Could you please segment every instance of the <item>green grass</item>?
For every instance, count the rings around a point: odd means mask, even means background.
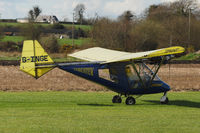
[[[15,42],[18,43],[16,42],[21,42],[25,39],[24,38],[23,36],[4,36],[2,40],[0,41],[5,42],[10,41]]]
[[[21,23],[17,23],[5,22],[0,22],[0,26],[12,26],[16,27],[18,26],[22,26],[25,25]],[[73,26],[77,29],[80,28],[84,30],[90,30],[92,26],[88,25],[75,25]],[[40,25],[46,27],[47,26],[51,26],[51,24],[43,23],[35,23],[36,25]],[[72,24],[61,24],[67,28],[72,28]]]
[[[8,41],[17,42],[15,43],[20,42],[24,41],[24,37],[22,36],[5,36],[1,39],[3,40],[0,40],[2,42],[6,42]],[[79,46],[90,41],[90,38],[81,38],[77,39],[74,39],[74,44]],[[73,40],[68,38],[64,38],[62,39],[57,39],[60,46],[61,45],[65,44],[72,45],[73,44]]]
[[[112,104],[111,100],[114,93],[108,92],[35,92],[0,92],[0,132],[7,133],[36,133],[34,132],[41,133],[45,132],[52,133],[104,133],[180,133],[196,133],[200,132],[200,128],[199,124],[200,120],[200,92],[172,92],[167,95],[171,101],[168,105],[160,105],[158,101],[163,94],[157,94],[144,96],[137,100],[136,106],[128,106],[123,103],[121,104]]]
[[[82,60],[71,57],[59,58],[61,57],[58,58],[57,56],[56,58],[52,58],[54,62],[58,62],[56,63],[63,62],[69,62],[82,61]]]
[[[22,59],[20,58],[22,57],[17,56],[19,57],[1,57],[0,55],[0,60],[13,60],[14,61]]]
[[[183,56],[175,60],[195,60],[200,59],[200,54],[193,53],[189,53],[189,54]]]
[[[0,22],[0,26],[20,26],[25,24],[20,23],[10,22]]]
[[[90,30],[91,28],[91,26],[89,25],[74,25],[75,30],[76,29],[80,28],[84,30]],[[51,24],[43,23],[36,23],[36,25],[40,25],[45,27],[48,26],[53,26]],[[61,24],[65,27],[71,29],[73,25],[71,24]]]
[[[80,38],[78,39],[74,39],[74,44],[79,46],[90,41],[90,39],[88,38]],[[73,43],[73,39],[64,38],[62,39],[58,39],[58,43],[61,45],[65,44],[72,45]]]
[[[77,29],[80,28],[84,30],[91,30],[92,26],[88,25],[75,25],[73,26]],[[72,28],[72,24],[62,24],[67,28]]]

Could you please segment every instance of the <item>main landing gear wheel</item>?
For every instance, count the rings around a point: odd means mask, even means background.
[[[126,101],[124,102],[128,105],[134,105],[136,102],[134,98],[132,97],[127,97]]]
[[[113,97],[112,102],[115,103],[121,103],[122,101],[121,97],[118,95],[117,95]]]
[[[169,100],[167,96],[167,95],[166,91],[162,97],[161,96],[160,103],[163,104],[168,104]]]

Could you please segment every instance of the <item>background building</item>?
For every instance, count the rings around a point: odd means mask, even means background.
[[[35,20],[35,22],[44,22],[54,24],[55,23],[59,23],[59,21],[56,16],[52,15],[42,15],[38,16]]]

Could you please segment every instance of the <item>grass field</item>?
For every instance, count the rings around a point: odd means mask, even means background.
[[[0,52],[0,61],[5,60],[3,61],[8,60],[16,61],[21,59],[21,52]],[[78,60],[72,57],[66,57],[66,53],[51,53],[49,54],[51,58],[52,58],[54,62],[63,62],[72,61],[76,61]],[[78,61],[80,61],[79,59]]]
[[[90,38],[81,38],[77,39],[74,39],[74,45],[78,45],[79,46],[84,44],[85,43],[89,42],[90,40]],[[73,39],[65,38],[61,39],[58,39],[58,43],[61,45],[65,44],[72,45],[73,43]]]
[[[0,51],[0,60],[20,60],[21,56],[21,53],[17,52],[4,52]]]
[[[5,133],[45,133],[87,133],[123,133],[121,132],[130,133],[196,133],[200,132],[200,128],[199,124],[200,118],[200,92],[172,92],[168,94],[170,101],[169,105],[160,105],[159,100],[162,94],[157,94],[144,96],[137,100],[136,106],[128,106],[123,103],[121,104],[112,104],[111,100],[114,93],[110,92],[0,92],[0,132]]]
[[[4,22],[0,22],[0,26],[14,26],[14,27],[18,26],[22,26],[25,24],[19,23],[14,23]],[[77,29],[80,28],[84,30],[90,30],[92,26],[88,25],[75,25],[73,26]],[[35,23],[35,25],[40,25],[46,27],[47,26],[51,26],[51,24],[43,23]],[[72,28],[72,24],[61,24],[67,28]]]
[[[25,25],[23,23],[9,22],[0,22],[0,26],[20,26]]]
[[[0,41],[5,42],[10,41],[15,42],[18,43],[16,42],[21,42],[25,39],[24,38],[23,36],[4,36],[2,40]]]
[[[14,42],[18,43],[16,42],[20,42],[24,41],[24,37],[22,36],[4,36],[1,41],[4,42],[10,41]],[[81,38],[77,39],[74,39],[74,44],[79,46],[90,41],[90,38]],[[57,40],[60,46],[61,45],[65,44],[72,45],[73,44],[73,40],[68,38],[65,38],[61,39],[57,39]]]
[[[177,60],[200,60],[200,54],[192,53],[190,53],[188,54],[176,59]]]

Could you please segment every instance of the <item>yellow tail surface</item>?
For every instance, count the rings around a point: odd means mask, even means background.
[[[20,65],[20,70],[21,70],[34,77],[37,78],[41,77],[43,75],[54,68],[54,65],[50,65],[50,64],[54,64],[53,60],[50,57],[45,51],[42,47],[37,40],[25,40],[23,46],[22,55]],[[44,65],[43,66],[43,67],[40,66]],[[47,65],[46,67],[44,66]]]

